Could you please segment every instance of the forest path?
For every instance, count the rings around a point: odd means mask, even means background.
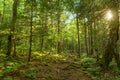
[[[12,77],[13,80],[92,80],[84,73],[85,72],[81,70],[80,63],[71,58],[67,58],[62,56],[56,55],[52,56],[48,55],[42,55],[42,57],[38,57],[38,55],[34,55],[37,56],[33,59],[27,64],[20,67],[18,67],[20,68],[12,72],[6,74],[5,76],[9,76]]]

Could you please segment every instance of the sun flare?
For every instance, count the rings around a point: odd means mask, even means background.
[[[109,10],[106,15],[107,20],[111,20],[113,16],[111,11]]]

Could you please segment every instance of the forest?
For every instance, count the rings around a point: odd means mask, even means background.
[[[120,23],[120,0],[0,0],[0,80],[120,80],[120,42],[119,38],[120,34],[119,29]]]

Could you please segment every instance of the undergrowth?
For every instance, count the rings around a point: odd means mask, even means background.
[[[108,69],[110,71],[107,71],[103,69],[99,66],[97,61],[96,58],[94,58],[90,57],[85,54],[81,55],[81,57],[79,58],[74,55],[68,54],[59,54],[53,53],[55,54],[44,53],[34,52],[32,55],[31,63],[30,61],[29,64],[26,60],[26,57],[22,57],[26,55],[27,54],[23,54],[16,57],[18,58],[14,57],[9,57],[7,58],[4,54],[0,54],[0,80],[2,80],[4,77],[4,80],[13,80],[13,78],[7,74],[17,71],[19,72],[16,72],[20,75],[22,75],[22,78],[29,78],[35,80],[33,79],[37,79],[36,74],[42,71],[41,70],[41,69],[37,67],[34,66],[42,66],[49,67],[47,68],[54,66],[50,63],[54,63],[57,64],[61,62],[63,64],[67,64],[67,66],[63,69],[72,69],[76,70],[77,69],[81,69],[84,73],[86,75],[92,79],[90,80],[104,80],[108,78],[109,76],[109,80],[120,80],[120,70],[118,69],[116,64],[114,60],[111,62]],[[49,73],[48,76],[50,79],[54,79],[52,74],[53,73]],[[23,67],[23,70],[20,70],[21,67]],[[36,67],[34,68],[29,68],[31,67]],[[37,60],[38,62],[38,63],[36,62]]]

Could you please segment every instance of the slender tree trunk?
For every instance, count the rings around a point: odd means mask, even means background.
[[[79,21],[78,14],[77,12],[76,19],[76,23],[77,31],[78,41],[78,45],[77,50],[78,48],[77,52],[79,57],[80,57],[80,40],[79,27]]]
[[[50,15],[51,21],[51,26],[52,30],[51,31],[51,35],[54,35],[54,32],[53,27],[54,29],[53,22],[53,12],[51,10],[51,17]],[[54,48],[53,44],[55,44],[53,42],[54,38],[52,38],[51,41],[50,48],[51,46],[50,50],[50,54],[53,50],[53,46]]]
[[[1,38],[0,41],[0,49],[1,51],[2,42]]]
[[[44,21],[45,20],[41,21],[41,25],[40,36],[40,51],[44,50],[43,49],[44,37]],[[43,17],[41,16],[42,19],[44,19],[44,15]],[[43,9],[44,9],[44,8],[43,7]],[[43,12],[44,12],[44,11],[43,10]]]
[[[87,42],[88,40],[88,53],[90,56],[90,47],[91,49],[90,42],[90,27],[88,22],[88,29],[87,27],[88,32],[87,33],[88,37]]]
[[[49,30],[48,27],[47,22],[48,24],[47,20],[48,22],[47,18],[48,20],[48,14],[46,13],[48,13],[46,9],[45,12],[45,22],[44,27],[44,31],[45,35],[44,33],[44,44],[42,45],[46,45],[44,47],[45,50],[48,50],[49,46],[49,44],[47,43],[45,43],[48,39],[47,38],[47,37],[45,37],[46,36],[47,36],[47,34]]]
[[[43,19],[42,23],[41,27],[42,25],[41,29],[41,33],[40,44],[41,51],[43,51],[44,46],[45,48],[44,43],[45,39],[45,35],[46,31],[45,33],[46,27],[46,20],[47,14],[46,16],[47,13],[45,9],[46,9],[44,5],[42,7],[43,11],[43,15],[42,19]],[[45,2],[43,1],[43,3],[47,3]]]
[[[43,51],[44,43],[44,31],[45,33],[44,28],[45,27],[42,23],[42,28],[41,39],[41,51]]]
[[[15,25],[17,17],[17,13],[18,1],[20,0],[14,0],[13,7],[13,11],[12,20],[10,28],[11,30],[10,31],[10,35],[8,37],[8,47],[7,56],[9,56],[11,54],[13,45],[14,45],[14,42],[12,41],[15,41]]]
[[[45,45],[44,41],[45,43],[45,36],[47,32],[48,27],[47,26],[47,12],[45,12],[44,21],[42,25],[42,29],[41,38],[41,51],[43,51],[43,49],[48,49],[43,47],[46,47],[49,45]]]
[[[0,50],[1,52],[2,43],[2,39],[0,37]],[[0,22],[2,25],[2,15],[0,13]],[[1,28],[1,24],[0,26]],[[1,34],[0,33],[0,35],[1,35]]]
[[[90,55],[94,54],[93,53],[93,31],[92,26],[93,28],[92,23],[90,23],[90,47],[91,45],[90,50]]]
[[[61,50],[60,41],[60,0],[58,0],[58,8],[59,6],[58,15],[58,19],[57,23],[58,31],[58,38],[57,49],[58,51],[56,52],[60,53],[61,52],[60,48]]]
[[[28,57],[28,62],[29,62],[31,58],[32,48],[32,32],[33,20],[33,0],[31,2],[31,15],[30,28],[30,44]]]
[[[87,31],[86,22],[84,20],[84,33],[85,45],[85,49],[87,54],[89,54],[88,50],[88,46],[87,37]]]
[[[7,55],[8,57],[11,53],[12,49],[12,37],[11,33],[8,37],[8,44],[7,48],[8,47]]]
[[[16,56],[16,35],[14,35],[13,45],[14,49],[13,55]]]
[[[57,44],[58,53],[62,52],[60,50],[60,25],[59,27],[60,21],[58,19],[58,46]]]
[[[1,22],[1,26],[3,24],[4,20],[5,8],[6,4],[5,6],[5,0],[4,0],[3,7],[3,15],[0,15]],[[2,39],[0,37],[0,49],[1,51],[2,43]]]
[[[0,50],[1,52],[1,48],[2,44],[1,46],[2,42],[2,39],[0,37]],[[2,18],[1,20],[2,15],[0,13],[0,22],[2,25]],[[0,26],[1,26],[1,25],[0,24]]]
[[[93,15],[92,20],[93,18],[92,30],[91,28],[92,32],[92,36],[91,34],[92,40],[91,39],[92,43],[91,45],[92,47],[92,54],[94,54],[95,50],[95,46],[96,48],[95,44],[95,40],[96,38],[95,37],[96,33],[95,35],[96,28],[95,30],[96,25],[96,21],[95,14],[96,11],[95,8],[93,8]],[[93,2],[93,4],[95,7],[95,2]]]
[[[75,46],[74,42],[75,42],[74,38],[75,40],[74,35],[72,35],[72,47],[71,45],[72,49],[72,53],[74,53],[74,44]]]

